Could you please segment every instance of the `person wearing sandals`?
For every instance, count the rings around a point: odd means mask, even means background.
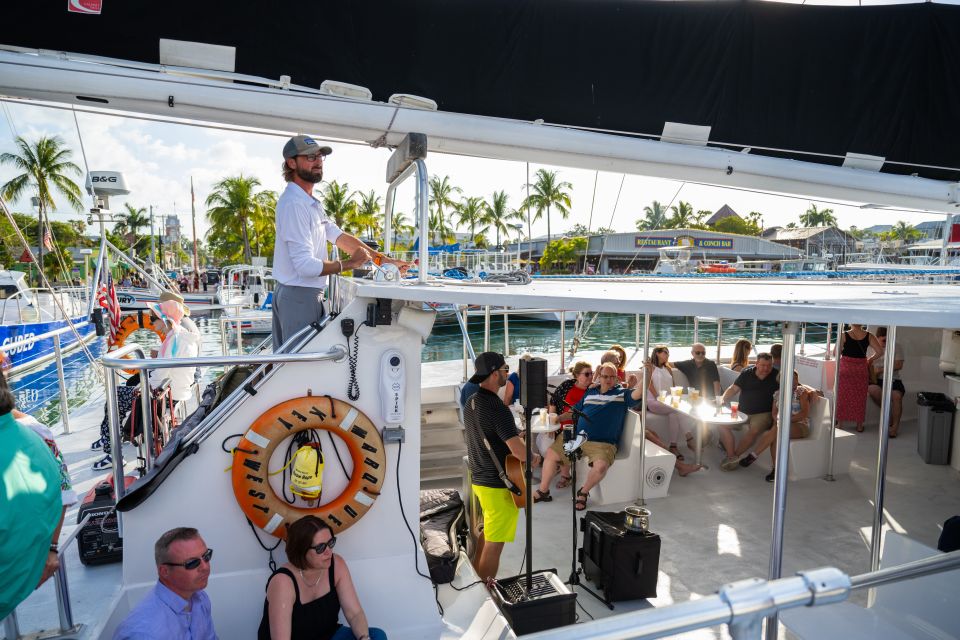
[[[479,390],[465,400],[463,417],[472,490],[479,500],[483,513],[483,530],[477,541],[473,562],[479,578],[484,581],[496,577],[504,544],[514,540],[518,518],[518,509],[509,490],[501,477],[501,472],[506,466],[506,457],[511,454],[521,461],[526,460],[526,445],[520,437],[511,411],[498,396],[498,392],[506,383],[510,370],[501,354],[494,352],[485,352],[478,355],[475,361],[475,373],[469,381],[479,385]],[[536,466],[540,459],[540,455],[534,454],[529,462]]]
[[[647,412],[668,417],[668,432],[670,440],[667,449],[676,456],[680,462],[684,459],[679,451],[678,444],[682,431],[688,447],[691,451],[695,451],[695,439],[692,431],[694,427],[693,420],[681,415],[676,409],[656,399],[662,393],[669,394],[671,387],[675,386],[671,367],[668,361],[670,354],[668,347],[660,345],[653,349],[650,362],[645,363],[648,373]],[[681,422],[687,427],[685,433]],[[687,475],[689,471],[680,475]]]
[[[570,368],[571,378],[560,383],[556,388],[551,400],[550,412],[560,414],[563,419],[559,420],[560,428],[573,424],[572,414],[569,412],[569,408],[577,404],[591,385],[594,376],[593,367],[587,361],[578,361]],[[569,486],[571,479],[569,475],[562,475],[556,486],[557,489],[563,489]],[[540,501],[548,501],[552,499],[547,490]],[[562,441],[562,431],[558,430],[554,435],[554,443],[558,437]],[[542,452],[546,455],[546,451]]]
[[[811,394],[816,393],[807,387],[799,384],[799,374],[794,370],[793,379],[793,391],[791,405],[790,432],[790,440],[805,438],[809,436],[809,411]],[[764,477],[767,482],[773,482],[775,477],[776,449],[779,413],[778,406],[779,391],[773,395],[772,412],[773,426],[759,436],[753,451],[739,458],[739,466],[748,467],[756,461],[760,453],[769,447],[771,458],[771,472]],[[780,374],[777,374],[777,381],[779,384]]]
[[[337,540],[327,522],[308,514],[288,527],[285,550],[288,560],[269,577],[266,589],[267,593],[257,637],[261,640],[386,640],[387,636],[381,629],[369,626],[355,589],[346,560],[332,552]],[[341,625],[338,620],[341,609],[349,625]]]
[[[589,459],[590,470],[582,486],[577,492],[575,508],[582,512],[586,507],[590,490],[602,480],[615,458],[627,410],[642,397],[643,390],[639,387],[633,389],[621,387],[618,380],[617,367],[611,363],[605,363],[600,366],[600,386],[588,389],[582,398],[573,408],[587,420],[575,419],[575,430],[586,432],[588,439],[579,450]],[[544,462],[540,486],[534,493],[534,502],[546,501],[551,498],[549,491],[550,483],[559,468],[563,476],[568,474],[569,462],[563,453],[563,439],[558,437],[548,452]],[[563,420],[570,416],[561,414],[558,419]]]
[[[857,432],[863,432],[869,383],[868,351],[871,347],[877,352],[884,350],[876,337],[864,329],[862,324],[851,324],[849,329],[842,334],[837,349],[839,356],[839,387],[836,414],[837,424],[847,421],[855,423]]]
[[[875,350],[872,345],[868,351],[868,363],[871,368],[870,381],[868,388],[868,393],[873,402],[880,406],[882,396],[884,372],[884,357],[887,340],[887,327],[879,327],[876,332],[876,337],[881,346],[880,351]],[[904,355],[900,344],[896,344],[894,351],[894,363],[891,387],[891,406],[890,411],[889,438],[897,438],[902,411],[903,398],[905,394],[905,388],[900,378],[900,371],[904,364]]]

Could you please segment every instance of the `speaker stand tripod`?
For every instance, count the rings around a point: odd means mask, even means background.
[[[572,524],[572,546],[571,573],[567,583],[571,588],[578,586],[583,590],[605,605],[611,612],[615,606],[608,600],[592,590],[582,582],[580,576],[583,571],[582,566],[578,567],[578,550],[577,546],[578,536],[578,523],[576,503],[578,487],[577,476],[577,461],[582,455],[579,447],[573,451],[569,452],[564,451],[570,465],[570,469],[572,502],[571,506]]]

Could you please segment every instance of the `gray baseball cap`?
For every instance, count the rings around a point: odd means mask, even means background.
[[[283,149],[283,157],[287,159],[302,155],[320,154],[326,156],[332,153],[332,148],[328,146],[320,146],[312,137],[300,135],[292,137],[285,145]]]

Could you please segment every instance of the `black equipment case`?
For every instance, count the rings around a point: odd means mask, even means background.
[[[579,524],[583,535],[583,545],[579,552],[585,576],[604,592],[605,597],[609,602],[656,597],[661,540],[655,533],[636,533],[625,528],[623,512],[603,512],[589,511]]]
[[[114,510],[115,500],[112,474],[103,479],[86,494],[78,510],[77,523],[79,524],[87,514],[92,514],[77,536],[77,545],[80,561],[85,565],[118,562],[122,560],[122,539],[118,536],[117,518]],[[137,479],[132,476],[125,476],[125,486],[128,487]]]
[[[420,491],[420,539],[426,558],[431,579],[434,584],[450,583],[454,579],[461,549],[465,544],[467,531],[463,501],[456,489],[435,489]]]

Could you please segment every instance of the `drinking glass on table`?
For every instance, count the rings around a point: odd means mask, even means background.
[[[733,401],[730,403],[731,411],[731,418],[737,418],[739,410],[739,401]]]
[[[690,400],[691,403],[695,403],[699,401],[700,397],[700,393],[698,389],[691,387],[689,388]]]

